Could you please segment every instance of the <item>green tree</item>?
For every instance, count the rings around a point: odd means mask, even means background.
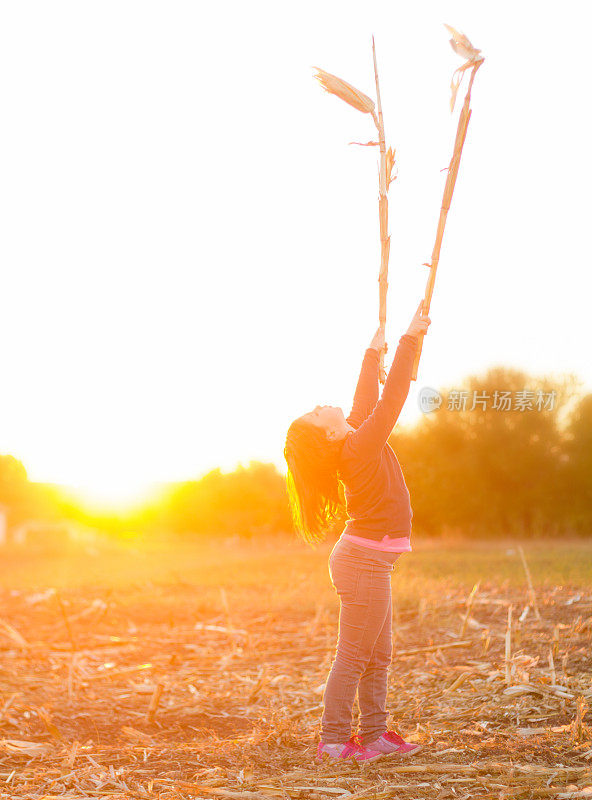
[[[563,495],[567,502],[566,516],[573,527],[580,532],[590,533],[592,529],[592,394],[588,394],[581,399],[572,413],[566,429],[563,466],[563,479],[561,485]]]
[[[224,473],[218,468],[212,470],[197,481],[186,482],[175,488],[168,497],[159,523],[178,533],[210,533],[216,535],[239,535],[248,537],[260,533],[290,530],[291,525],[285,480],[273,464],[251,461],[246,468],[241,465],[232,472]]]
[[[573,381],[569,378],[562,383],[548,378],[535,378],[517,370],[495,367],[482,376],[469,376],[462,391],[466,392],[464,407],[462,394],[455,397],[448,389],[443,392],[444,403],[440,409],[425,415],[413,429],[394,434],[391,443],[401,462],[412,498],[415,525],[430,533],[439,533],[448,528],[459,529],[470,535],[519,533],[528,535],[554,532],[562,522],[562,506],[559,489],[561,468],[562,438],[560,415],[573,391]],[[512,407],[504,410],[503,397],[509,397]],[[548,403],[537,410],[537,398]]]

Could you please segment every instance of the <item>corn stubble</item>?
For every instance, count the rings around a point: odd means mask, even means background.
[[[388,284],[388,269],[390,250],[390,237],[388,233],[388,189],[394,179],[392,173],[395,162],[395,151],[390,147],[386,149],[384,128],[374,36],[372,37],[373,61],[377,101],[376,105],[370,97],[342,79],[317,67],[315,77],[326,91],[338,97],[359,111],[371,115],[378,133],[378,140],[364,143],[352,142],[364,146],[378,146],[380,150],[379,175],[379,210],[381,253],[381,262],[379,276],[379,326],[384,331],[386,324],[386,307]],[[384,367],[385,346],[380,350],[379,369],[379,381],[384,384],[386,379],[386,373]]]
[[[592,781],[591,681],[592,599],[589,586],[533,586],[542,617],[537,619],[528,582],[509,587],[484,580],[470,590],[429,579],[409,586],[397,599],[398,621],[394,627],[393,661],[388,676],[388,724],[424,747],[414,759],[389,758],[367,765],[314,763],[324,687],[337,639],[338,599],[326,580],[327,546],[316,555],[307,590],[315,598],[316,614],[298,604],[303,591],[296,568],[292,593],[280,582],[294,555],[294,548],[280,547],[269,568],[268,590],[245,582],[238,560],[223,597],[213,586],[206,598],[202,585],[209,567],[192,583],[148,586],[141,592],[133,582],[109,596],[109,614],[100,617],[93,603],[98,587],[62,591],[63,606],[75,635],[75,652],[61,614],[51,598],[0,589],[3,625],[0,641],[0,796],[28,800],[68,797],[152,798],[333,798],[355,795],[406,800],[442,798],[515,798],[584,796]],[[243,543],[245,564],[253,550]]]
[[[392,172],[395,162],[395,150],[386,148],[374,36],[372,42],[377,104],[369,96],[341,78],[317,67],[315,77],[326,91],[338,97],[360,112],[371,115],[378,133],[378,140],[364,143],[354,142],[366,146],[378,146],[380,150],[379,189],[379,210],[381,253],[381,261],[379,277],[379,324],[384,331],[386,323],[386,304],[388,284],[388,269],[390,249],[390,237],[388,233],[388,189],[393,179]],[[467,129],[471,113],[470,106],[471,91],[476,72],[484,60],[479,49],[474,47],[468,38],[451,26],[444,24],[452,36],[450,43],[455,52],[466,60],[453,74],[451,85],[451,111],[454,110],[458,91],[466,70],[472,70],[463,106],[459,118],[453,153],[448,169],[431,262],[425,265],[430,269],[424,297],[423,314],[427,316],[429,312],[446,221],[454,190]],[[423,335],[420,336],[412,371],[412,380],[416,380],[423,343]],[[380,349],[379,377],[381,384],[385,382],[384,358],[385,348]]]
[[[471,116],[470,103],[472,86],[477,71],[484,60],[479,49],[475,48],[466,36],[460,33],[450,26],[444,25],[452,35],[450,43],[456,53],[466,59],[465,63],[454,72],[451,83],[451,113],[454,109],[458,90],[466,71],[471,68],[471,75],[463,106],[459,118],[452,157],[448,168],[442,203],[439,217],[435,242],[430,263],[425,265],[430,269],[425,292],[423,307],[423,314],[428,316],[432,298],[442,242],[446,221],[452,198],[469,121]],[[420,336],[412,371],[412,380],[416,380],[423,343],[423,335]]]

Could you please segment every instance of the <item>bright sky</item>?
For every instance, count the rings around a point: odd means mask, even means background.
[[[475,78],[470,125],[448,221],[420,369],[400,421],[407,424],[418,418],[417,393],[422,386],[462,388],[465,378],[500,363],[538,374],[574,372],[592,390],[588,304],[592,286],[589,239],[592,179],[589,36],[587,6],[579,2],[353,2],[316,0],[216,3],[127,0],[20,2],[0,5],[0,225],[2,374],[0,450],[22,460],[31,479],[82,487],[90,497],[124,498],[155,482],[195,478],[218,465],[225,471],[253,459],[273,461],[285,472],[282,450],[289,421],[318,404],[341,405],[348,414],[362,357],[378,324],[379,260],[377,150],[347,144],[376,138],[372,120],[322,90],[312,75],[318,65],[374,97],[371,34],[376,40],[387,143],[396,148],[399,176],[390,188],[390,258],[386,367],[424,291],[445,178],[466,81],[450,114],[450,76],[463,61],[451,50],[444,21],[466,34],[487,59]]]

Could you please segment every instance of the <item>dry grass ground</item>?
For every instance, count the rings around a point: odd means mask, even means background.
[[[541,619],[536,618],[517,542],[421,542],[416,536],[413,553],[400,558],[393,575],[395,645],[387,698],[393,725],[425,747],[407,761],[390,757],[369,765],[315,765],[323,686],[333,657],[337,633],[338,599],[329,581],[327,562],[332,542],[313,550],[292,539],[207,541],[190,545],[128,542],[66,552],[2,550],[0,566],[0,798],[250,798],[473,798],[586,797],[592,782],[592,541],[523,542]]]

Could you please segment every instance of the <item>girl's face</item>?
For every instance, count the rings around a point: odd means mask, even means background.
[[[314,410],[302,416],[302,418],[314,425],[322,428],[326,430],[343,428],[345,420],[341,407],[323,406],[316,406]]]

